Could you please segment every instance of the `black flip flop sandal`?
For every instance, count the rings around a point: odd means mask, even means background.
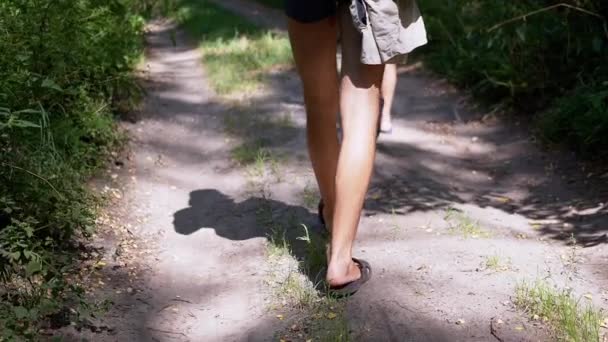
[[[329,287],[329,294],[334,297],[339,298],[348,297],[354,295],[361,287],[364,284],[370,280],[372,276],[372,270],[370,264],[364,260],[361,259],[351,258],[360,269],[361,273],[361,277],[354,281],[340,286],[334,287]]]

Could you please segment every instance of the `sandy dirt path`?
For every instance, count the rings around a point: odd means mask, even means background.
[[[542,153],[521,124],[500,120],[494,115],[470,109],[457,91],[417,66],[401,68],[394,113],[393,135],[380,137],[373,183],[366,202],[355,252],[374,266],[374,279],[347,303],[347,320],[353,341],[548,341],[547,328],[529,321],[512,303],[517,283],[545,278],[561,286],[572,286],[576,295],[591,294],[595,305],[608,308],[607,188],[598,175],[588,174],[570,155]],[[305,118],[300,86],[294,69],[271,71],[265,88],[236,104],[216,96],[207,84],[200,53],[183,33],[164,21],[149,27],[145,110],[136,122],[125,124],[132,137],[131,177],[123,204],[139,238],[156,241],[142,263],[145,269],[132,294],[117,297],[108,322],[114,331],[96,340],[143,341],[262,341],[275,339],[286,324],[275,316],[272,291],[268,287],[267,227],[260,223],[260,208],[267,208],[272,218],[315,226],[315,213],[307,192],[314,191],[314,181],[305,150]],[[266,140],[271,151],[282,158],[272,172],[256,173],[235,164],[229,151],[245,140],[234,133],[249,129],[264,127],[253,135]],[[278,13],[244,1],[221,1],[225,7],[279,31],[285,26]],[[250,118],[243,127],[228,129],[242,114],[244,106]],[[488,260],[498,260],[500,267],[488,267]]]

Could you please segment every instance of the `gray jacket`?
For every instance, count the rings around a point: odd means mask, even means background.
[[[415,0],[351,0],[350,9],[354,25],[362,35],[362,46],[361,63],[366,64],[404,63],[409,52],[427,43],[427,36],[425,26],[419,9]]]

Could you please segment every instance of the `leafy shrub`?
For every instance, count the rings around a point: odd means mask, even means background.
[[[608,156],[608,87],[605,81],[605,84],[581,86],[568,96],[558,100],[552,108],[541,115],[538,121],[539,132],[546,141],[556,144],[565,142],[577,148],[578,152],[589,157],[602,158]]]
[[[536,113],[548,108],[550,113],[542,121],[541,129],[548,128],[542,135],[552,140],[559,140],[558,132],[574,132],[568,141],[580,150],[588,149],[607,150],[606,141],[597,137],[596,127],[606,120],[608,112],[597,107],[597,97],[593,94],[602,94],[608,87],[604,82],[608,77],[608,23],[608,2],[601,0],[535,0],[498,3],[490,0],[428,0],[420,2],[432,42],[425,50],[425,58],[430,67],[446,76],[451,80],[472,90],[475,95],[489,103],[505,101],[521,113]],[[585,119],[561,120],[550,126],[548,120],[556,119],[566,112],[576,117],[584,115]],[[585,95],[585,90],[594,92]]]
[[[64,275],[70,273],[73,259],[78,255],[74,238],[88,236],[93,228],[95,200],[84,186],[86,181],[104,162],[106,157],[122,140],[115,127],[114,113],[125,109],[139,90],[131,77],[131,70],[140,57],[142,42],[141,36],[144,20],[133,11],[141,7],[140,0],[5,0],[0,3],[0,126],[0,327],[0,339],[33,338],[39,321],[60,313],[78,297],[79,290],[65,282]]]

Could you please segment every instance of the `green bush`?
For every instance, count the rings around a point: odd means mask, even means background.
[[[605,81],[604,84],[584,86],[580,86],[571,94],[557,101],[549,110],[541,115],[538,121],[539,132],[546,141],[556,144],[565,142],[577,148],[578,152],[586,156],[599,158],[607,156],[608,138],[608,88]]]
[[[38,323],[74,304],[75,288],[67,284],[63,275],[68,273],[77,254],[75,238],[88,236],[93,228],[95,213],[95,200],[83,184],[105,161],[107,155],[122,141],[114,122],[114,113],[127,109],[139,90],[130,73],[141,55],[143,19],[133,11],[142,5],[137,0],[5,0],[0,3],[0,126],[0,328],[0,339],[32,338],[36,332]]]
[[[432,42],[424,51],[425,59],[431,68],[447,76],[450,80],[468,88],[481,99],[489,103],[506,102],[519,112],[533,114],[549,108],[549,114],[541,122],[540,130],[544,130],[549,120],[557,119],[559,112],[567,112],[575,116],[585,116],[585,119],[561,120],[559,124],[568,125],[576,123],[577,127],[567,126],[545,131],[542,135],[551,140],[560,140],[553,132],[576,131],[568,140],[575,148],[582,149],[606,150],[605,140],[590,136],[601,122],[605,122],[608,111],[597,109],[592,92],[587,95],[580,92],[589,91],[600,94],[608,88],[607,84],[602,82],[608,79],[608,31],[607,27],[608,3],[602,0],[537,0],[506,2],[498,2],[490,0],[429,0],[420,2]],[[585,114],[592,106],[598,114]]]

